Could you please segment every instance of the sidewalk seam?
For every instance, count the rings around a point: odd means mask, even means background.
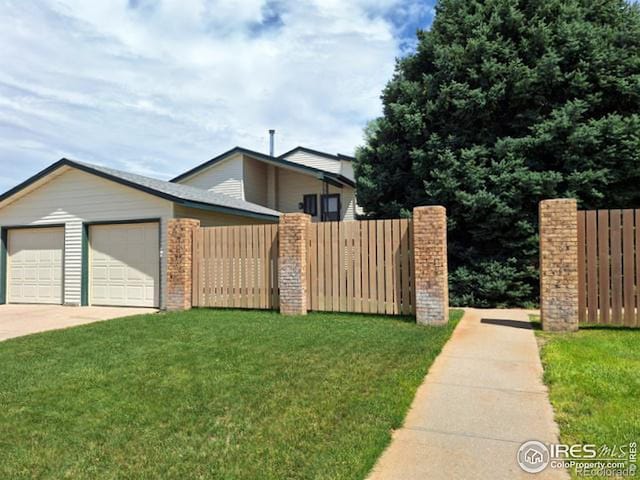
[[[456,355],[447,354],[443,354],[440,356],[465,360],[473,360],[491,362],[513,363],[517,364],[532,365],[537,366],[538,362],[533,361],[511,360],[498,359],[483,357],[472,357]]]
[[[545,395],[548,393],[545,391],[536,391],[517,389],[510,389],[497,387],[481,386],[470,385],[460,384],[445,382],[433,381],[433,380],[428,383],[433,384],[451,386],[465,388],[469,388],[485,390],[490,390],[514,393],[520,393],[541,395]]]
[[[441,434],[445,435],[456,436],[479,439],[484,440],[496,441],[519,445],[523,443],[523,441],[481,436],[462,432],[450,432],[439,430],[431,429],[420,427],[403,427],[398,430],[405,430],[416,431],[420,432]]]

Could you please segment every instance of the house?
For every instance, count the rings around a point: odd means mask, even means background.
[[[269,155],[239,147],[236,147],[174,178],[172,182],[221,193],[284,213],[298,212],[302,211],[311,215],[313,221],[355,220],[357,211],[355,192],[355,184],[352,165],[353,158],[345,155],[334,155],[302,147],[298,147],[279,156]]]
[[[165,307],[166,263],[162,253],[167,247],[167,221],[173,218],[194,218],[200,220],[202,225],[233,225],[277,222],[280,215],[278,211],[231,196],[182,184],[163,181],[104,167],[66,159],[62,159],[0,196],[0,303],[46,303],[55,304],[132,306],[161,308]]]
[[[351,157],[327,154],[300,147],[277,157],[237,147],[196,167],[168,182],[92,164],[66,159],[62,159],[0,196],[0,303],[34,303],[127,306],[165,308],[167,265],[163,253],[167,248],[167,222],[174,218],[195,218],[204,226],[238,225],[277,222],[282,212],[307,211],[316,221],[353,219],[356,210]]]

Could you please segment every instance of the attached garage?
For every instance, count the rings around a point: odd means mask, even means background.
[[[90,225],[88,235],[90,251],[89,256],[89,303],[94,305],[150,307],[159,307],[160,279],[160,234],[158,222],[111,224]]]
[[[64,227],[50,228],[16,228],[8,230],[8,238],[7,299],[9,303],[63,304],[63,271]]]
[[[91,164],[62,159],[0,196],[0,303],[47,303],[84,306],[91,305],[167,308],[168,290],[168,225],[172,218],[194,218],[206,225],[222,225],[273,222],[278,220],[279,212],[225,195]]]

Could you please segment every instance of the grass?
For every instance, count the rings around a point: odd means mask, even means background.
[[[305,317],[284,317],[271,312],[216,310],[194,310],[187,312],[132,317],[0,342],[0,478],[220,478],[226,479],[363,478],[389,441],[391,430],[400,426],[419,384],[462,314],[453,310],[448,327],[422,327],[408,321],[384,317],[337,314],[311,314]]]
[[[557,334],[537,331],[541,347],[541,356],[544,369],[544,379],[550,390],[550,397],[560,429],[561,442],[570,444],[585,443],[614,446],[640,441],[640,330],[627,329],[618,327],[581,326],[579,332],[568,334]],[[575,475],[572,471],[573,478],[582,478]]]

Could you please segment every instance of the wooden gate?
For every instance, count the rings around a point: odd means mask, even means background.
[[[405,219],[390,220],[333,222],[314,223],[310,225],[308,235],[307,298],[309,310],[393,314],[415,314],[414,302],[411,222]]]
[[[617,210],[578,211],[578,299],[579,321],[583,323],[613,324],[631,326],[640,326],[640,255],[638,251],[640,244],[640,210]]]
[[[266,309],[279,309],[279,302],[277,269],[278,255],[278,225],[252,225],[246,226],[212,227],[198,228],[194,234],[193,257],[193,285],[192,304],[197,307],[220,307]]]

